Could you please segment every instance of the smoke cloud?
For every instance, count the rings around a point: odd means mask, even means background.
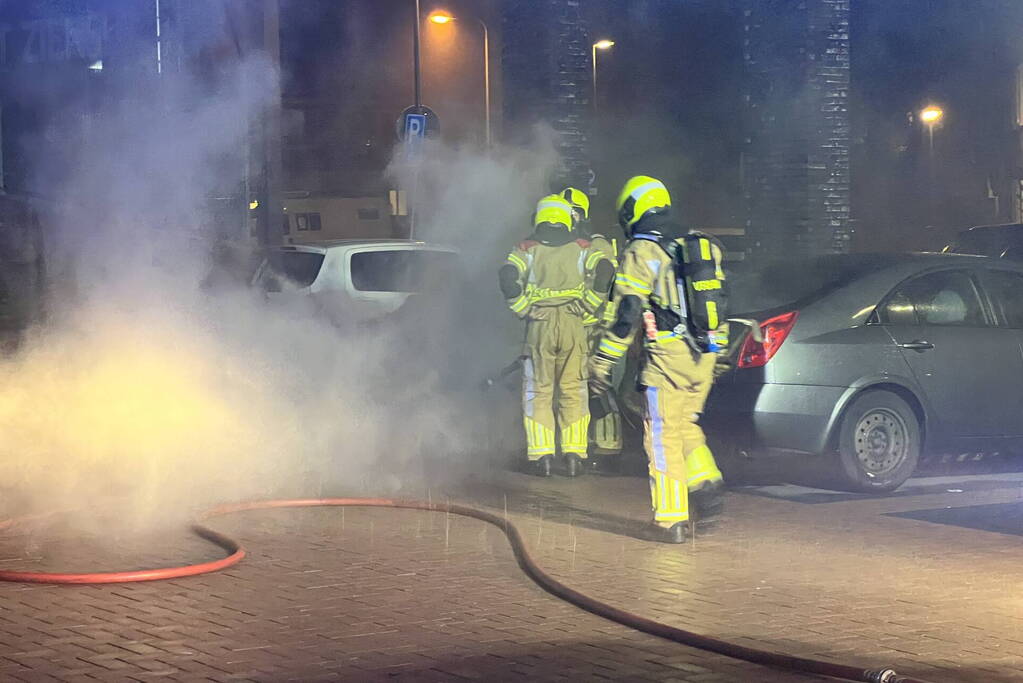
[[[37,171],[60,178],[59,211],[47,256],[51,285],[48,318],[28,331],[19,350],[0,364],[0,495],[12,508],[0,507],[0,515],[64,507],[109,511],[130,531],[178,523],[197,510],[225,500],[283,495],[370,494],[421,491],[429,466],[451,473],[488,463],[485,450],[504,439],[479,391],[480,381],[517,356],[521,333],[496,289],[495,270],[508,249],[530,231],[529,214],[557,160],[549,139],[539,134],[533,148],[481,151],[429,142],[418,168],[397,160],[388,171],[403,188],[416,184],[417,237],[457,248],[461,268],[445,296],[412,300],[393,320],[343,327],[322,316],[313,302],[292,299],[287,306],[269,306],[260,291],[244,286],[203,288],[213,246],[208,197],[247,140],[249,122],[269,105],[265,83],[277,76],[266,63],[250,59],[225,76],[216,90],[185,75],[165,84],[161,98],[129,100],[107,114],[69,164]],[[94,518],[83,513],[76,518],[85,526]]]

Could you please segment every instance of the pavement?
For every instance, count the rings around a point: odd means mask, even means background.
[[[221,573],[173,581],[104,586],[0,585],[0,681],[325,681],[600,680],[631,681],[808,681],[825,679],[775,670],[689,648],[624,628],[559,600],[534,585],[520,570],[501,531],[472,519],[436,513],[363,509],[303,509],[244,513],[216,519],[211,526],[240,540],[251,554],[242,564]],[[455,485],[425,493],[498,511],[520,526],[538,562],[555,577],[597,598],[654,619],[739,644],[870,668],[885,666],[932,681],[1023,681],[1023,473],[950,473],[912,480],[896,497],[863,497],[777,483],[731,490],[723,518],[682,547],[653,544],[634,537],[649,517],[646,481],[631,476],[541,480],[510,472],[478,472]],[[0,569],[78,571],[125,569],[215,559],[219,551],[176,527],[144,535],[85,535],[56,518],[36,528],[10,530],[0,535]]]

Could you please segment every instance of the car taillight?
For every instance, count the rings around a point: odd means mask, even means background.
[[[771,318],[759,324],[761,328],[762,343],[755,341],[752,335],[747,336],[740,351],[738,368],[754,368],[763,367],[776,353],[789,334],[795,323],[798,316],[798,311],[792,311]]]

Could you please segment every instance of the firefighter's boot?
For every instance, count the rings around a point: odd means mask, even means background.
[[[584,474],[585,468],[583,457],[573,453],[565,455],[565,472],[567,477],[576,477]]]
[[[686,459],[687,479],[687,485],[690,499],[699,519],[706,519],[717,516],[722,512],[724,504],[724,487],[723,478],[710,450],[706,445],[702,444],[687,455]]]
[[[645,535],[645,539],[657,542],[676,544],[681,544],[687,542],[689,531],[689,522],[679,522],[669,527],[665,527],[657,524],[653,524],[648,527]]]
[[[552,464],[553,456],[549,455],[546,455],[534,460],[529,461],[528,468],[529,473],[539,477],[550,477],[552,474]]]
[[[724,510],[724,487],[722,482],[706,482],[699,488],[689,493],[689,500],[698,520],[705,520],[719,516]]]

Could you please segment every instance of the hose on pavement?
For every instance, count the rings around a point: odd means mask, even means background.
[[[630,628],[684,645],[757,664],[793,671],[864,683],[927,683],[923,680],[898,675],[891,668],[867,669],[753,648],[685,630],[632,613],[575,590],[545,572],[533,559],[519,529],[507,519],[481,509],[457,504],[377,498],[322,498],[316,499],[268,500],[220,505],[205,513],[202,519],[249,510],[307,507],[369,507],[407,509],[449,513],[476,519],[497,527],[503,531],[522,570],[536,583],[551,594],[580,608]],[[190,529],[200,537],[222,548],[228,555],[221,560],[184,566],[121,572],[89,573],[60,573],[0,571],[0,581],[54,584],[100,584],[134,582],[181,578],[223,570],[237,564],[247,555],[238,542],[201,524],[194,524]],[[0,521],[0,531],[26,519]]]

